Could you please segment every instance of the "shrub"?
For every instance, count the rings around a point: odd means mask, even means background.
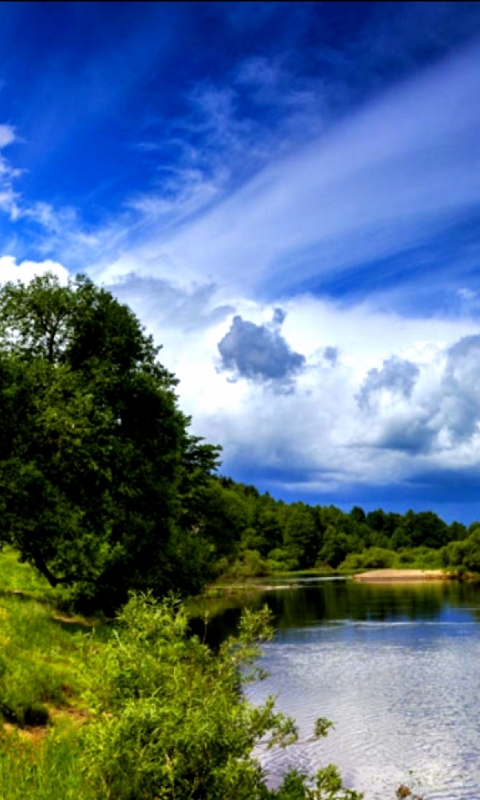
[[[255,664],[259,654],[257,641],[271,637],[270,614],[266,608],[256,614],[245,610],[238,637],[227,640],[215,654],[196,637],[187,637],[187,618],[183,609],[172,599],[156,602],[149,595],[133,597],[119,616],[119,626],[115,635],[105,647],[94,669],[95,678],[92,697],[96,718],[85,730],[83,765],[89,783],[102,800],[255,800],[267,800],[278,797],[282,800],[360,798],[357,794],[344,789],[339,779],[333,783],[331,769],[319,773],[316,787],[310,786],[306,776],[291,772],[278,791],[269,791],[261,765],[252,755],[253,748],[261,741],[264,746],[286,745],[296,740],[296,730],[292,720],[275,711],[273,697],[260,707],[252,706],[242,694],[245,683],[263,676]],[[329,723],[321,719],[316,730],[316,736],[325,735]]]

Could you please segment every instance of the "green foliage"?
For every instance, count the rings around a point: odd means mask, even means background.
[[[19,554],[7,544],[0,552],[0,597],[14,594],[33,599],[40,599],[44,602],[50,601],[54,602],[59,599],[59,591],[52,588],[44,576],[28,564],[19,560]]]
[[[335,767],[324,767],[313,779],[294,771],[287,774],[279,789],[268,789],[264,773],[253,754],[255,748],[285,746],[297,739],[294,722],[275,711],[272,698],[260,707],[251,706],[241,690],[246,683],[264,677],[258,662],[258,642],[271,638],[270,612],[244,613],[238,638],[226,640],[217,654],[187,634],[187,618],[183,608],[173,598],[157,604],[152,597],[133,597],[107,637],[104,626],[96,627],[92,637],[82,619],[59,618],[54,607],[39,595],[47,583],[28,566],[15,562],[12,550],[0,555],[0,578],[3,590],[0,603],[0,650],[6,670],[0,683],[0,698],[16,696],[16,714],[7,717],[23,724],[44,722],[44,718],[28,716],[39,702],[56,711],[49,728],[18,732],[0,728],[0,800],[109,800],[161,798],[216,800],[276,800],[361,800],[358,794],[344,788]],[[325,737],[332,723],[323,718],[317,720],[314,737]],[[92,711],[84,709],[87,698]]]
[[[319,773],[315,784],[296,773],[288,774],[278,791],[268,790],[260,764],[252,755],[253,748],[261,742],[264,747],[286,746],[296,740],[297,734],[292,720],[275,711],[273,697],[260,707],[251,706],[241,691],[245,683],[263,677],[256,664],[259,655],[258,642],[271,637],[270,616],[266,608],[260,613],[244,612],[239,637],[227,639],[215,654],[195,637],[186,637],[187,621],[183,608],[173,599],[155,602],[151,596],[134,596],[121,613],[116,634],[102,652],[100,668],[92,669],[96,677],[92,697],[96,717],[94,722],[86,727],[82,762],[85,773],[97,796],[109,800],[152,800],[156,798],[189,800],[256,800],[309,798],[321,800],[359,799],[359,795],[344,789],[336,771],[329,767]],[[316,736],[324,736],[330,724],[323,719],[317,723]]]
[[[446,566],[459,567],[464,564],[464,560],[469,549],[468,538],[467,540],[451,542],[444,550],[442,554],[445,567]]]
[[[446,567],[444,551],[425,547],[411,548],[405,548],[397,552],[379,547],[371,547],[359,553],[349,553],[339,567],[340,572],[352,572],[373,569],[395,568],[400,569],[438,569]]]
[[[285,516],[284,539],[284,546],[291,560],[300,568],[308,568],[314,566],[319,545],[319,540],[316,522],[314,516],[313,509],[301,503],[295,503],[288,507],[288,512]]]
[[[335,765],[330,765],[318,772],[314,781],[309,780],[305,774],[295,770],[291,771],[285,778],[282,786],[274,795],[277,800],[360,800],[364,795],[348,789],[343,786],[341,777]]]
[[[284,548],[275,548],[269,552],[267,564],[272,572],[294,571],[298,569],[298,559],[289,551]]]
[[[361,553],[349,553],[345,559],[339,567],[340,570],[345,572],[368,569],[376,569],[389,568],[393,566],[395,559],[395,553],[384,548],[376,547],[366,549]]]
[[[480,529],[475,528],[472,533],[465,541],[465,553],[462,564],[468,570],[473,572],[480,573]]]
[[[258,551],[246,549],[242,554],[242,557],[226,567],[223,574],[227,577],[237,578],[258,577],[267,575],[269,571],[269,564],[263,559]]]
[[[448,568],[473,570],[480,560],[475,554],[473,544],[467,545],[468,538],[476,531],[475,522],[469,529],[457,522],[448,525],[433,512],[386,513],[380,508],[367,514],[357,505],[347,514],[334,506],[312,507],[300,502],[289,504],[275,500],[267,493],[260,495],[256,489],[225,478],[216,479],[215,503],[211,505],[209,526],[212,531],[217,526],[224,531],[222,556],[217,562],[218,571],[224,578],[247,577],[301,570],[337,569],[343,572],[353,572],[365,569],[410,567],[424,569]]]
[[[34,279],[28,286],[7,284],[0,291],[0,540],[15,545],[24,559],[36,567],[53,585],[73,585],[87,607],[101,606],[110,611],[126,600],[128,589],[152,589],[159,595],[172,588],[187,592],[198,591],[208,577],[215,546],[201,531],[203,493],[210,483],[219,450],[186,433],[190,421],[176,408],[175,379],[157,360],[158,351],[130,310],[80,275],[63,288],[52,275]]]
[[[348,553],[354,550],[350,545],[347,535],[332,525],[328,525],[324,535],[324,542],[319,554],[319,564],[327,564],[335,568],[339,566],[345,558]]]

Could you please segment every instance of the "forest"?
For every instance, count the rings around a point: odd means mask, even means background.
[[[256,576],[300,570],[335,570],[348,573],[360,570],[395,567],[400,568],[437,568],[446,569],[460,576],[466,572],[480,572],[480,523],[474,521],[468,528],[460,522],[446,523],[433,511],[415,512],[410,510],[402,514],[377,509],[367,513],[356,505],[347,513],[334,506],[310,505],[302,502],[286,503],[272,498],[268,493],[260,494],[254,486],[247,486],[222,477],[213,480],[208,492],[212,511],[205,521],[206,526],[220,540],[220,530],[224,531],[225,540],[219,549],[216,569],[227,576]]]

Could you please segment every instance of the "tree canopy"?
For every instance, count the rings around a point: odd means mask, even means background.
[[[198,590],[207,576],[215,543],[202,534],[202,496],[216,468],[219,449],[188,433],[190,419],[179,410],[174,390],[177,380],[158,360],[158,350],[131,310],[84,276],[78,276],[63,287],[53,274],[35,278],[29,285],[7,283],[0,292],[0,544],[8,542],[18,549],[22,558],[40,570],[52,584],[76,585],[76,591],[93,604],[113,609],[125,600],[129,589],[151,590],[158,596],[171,589],[189,592]]]

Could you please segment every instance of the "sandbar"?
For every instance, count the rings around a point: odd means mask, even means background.
[[[402,569],[378,569],[354,575],[352,580],[362,582],[401,582],[441,580],[449,579],[447,574],[441,570]]]

